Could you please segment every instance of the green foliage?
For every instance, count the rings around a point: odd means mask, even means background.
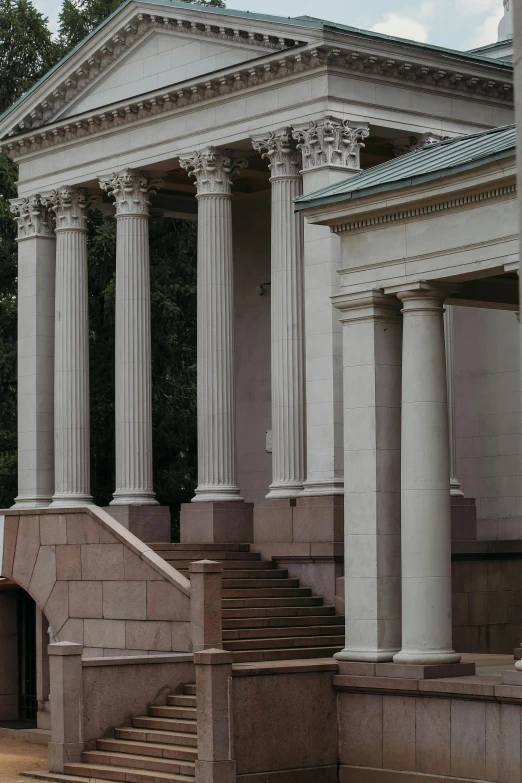
[[[154,476],[154,484],[160,504],[170,505],[174,518],[178,517],[179,505],[192,497],[196,483],[196,231],[194,223],[178,220],[161,219],[150,221],[151,279]],[[90,213],[88,223],[88,255],[91,401],[91,464],[92,490],[96,504],[105,505],[110,501],[115,484],[114,421],[114,332],[116,223],[97,211]],[[0,0],[0,113],[7,108],[62,57],[75,46],[121,4],[118,0],[63,0],[58,38],[53,41],[45,19],[28,0]],[[0,396],[0,507],[10,506],[17,491],[16,464],[16,231],[7,200],[16,196],[17,167],[9,160],[0,155]],[[203,5],[224,7],[224,0],[198,0]]]

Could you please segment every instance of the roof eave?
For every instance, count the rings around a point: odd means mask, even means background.
[[[317,208],[344,203],[351,206],[353,201],[391,191],[406,190],[421,184],[434,181],[448,177],[502,160],[516,155],[516,148],[512,147],[497,153],[453,167],[449,167],[425,174],[398,180],[359,190],[319,198],[307,201],[300,200],[295,202],[295,212],[311,212]]]

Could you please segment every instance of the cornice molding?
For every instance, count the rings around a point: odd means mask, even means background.
[[[299,75],[310,70],[332,68],[395,83],[404,81],[428,86],[431,90],[448,92],[470,97],[481,95],[502,105],[513,103],[513,85],[503,80],[489,79],[451,70],[444,71],[437,67],[423,66],[402,60],[373,56],[351,50],[342,51],[338,48],[315,45],[306,49],[282,52],[261,63],[247,62],[235,69],[226,69],[219,75],[203,78],[168,88],[138,99],[122,102],[104,110],[96,110],[78,119],[70,118],[52,124],[53,110],[49,106],[47,114],[30,118],[30,124],[22,123],[3,142],[1,151],[10,157],[15,158],[84,137],[105,132],[127,124],[149,119],[161,114],[169,114],[207,101]],[[75,99],[88,83],[87,76],[83,72],[67,94],[59,96],[60,108]],[[110,54],[113,58],[117,48],[120,54],[128,49],[127,39],[121,43],[117,33],[118,45]],[[100,61],[94,68],[102,68]],[[81,78],[85,80],[79,90]]]
[[[381,226],[393,222],[399,222],[413,218],[445,211],[476,203],[500,198],[504,196],[517,193],[516,183],[512,183],[507,185],[478,192],[430,204],[399,210],[382,215],[378,215],[332,226],[332,231],[337,234],[347,233],[376,226]]]

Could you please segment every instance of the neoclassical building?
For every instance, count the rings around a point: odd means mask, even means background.
[[[94,780],[303,783],[408,779],[424,772],[438,780],[514,780],[478,760],[484,744],[521,777],[506,725],[520,726],[519,673],[508,670],[521,637],[522,535],[518,255],[510,1],[506,0],[498,45],[462,53],[305,17],[278,17],[171,2],[129,0],[0,118],[1,149],[19,165],[18,197],[11,205],[18,227],[18,495],[0,521],[0,633],[7,640],[0,683],[0,721],[27,717],[26,701],[41,730],[51,729],[49,780]],[[193,502],[182,507],[180,544],[170,542],[168,509],[158,506],[153,485],[149,223],[153,209],[172,219],[197,220],[198,485]],[[116,220],[116,484],[109,508],[93,507],[90,485],[87,239],[86,220],[91,207]],[[33,655],[21,656],[22,623],[37,629]],[[34,694],[15,684],[20,670],[34,672]],[[463,725],[475,732],[467,744],[458,732]]]

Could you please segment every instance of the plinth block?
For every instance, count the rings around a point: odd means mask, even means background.
[[[457,677],[473,676],[476,672],[476,667],[474,663],[459,663],[428,665],[384,663],[383,663],[375,665],[375,673],[377,677],[424,680]]]
[[[142,541],[146,543],[171,542],[171,527],[170,510],[168,506],[130,505],[113,505],[103,508],[106,512]]]
[[[501,680],[503,685],[522,686],[522,671],[514,669],[509,669],[511,670],[506,670],[501,673]]]
[[[253,543],[253,504],[240,501],[236,502],[216,501],[214,502],[196,502],[182,505],[181,509],[180,532],[180,543]]]

